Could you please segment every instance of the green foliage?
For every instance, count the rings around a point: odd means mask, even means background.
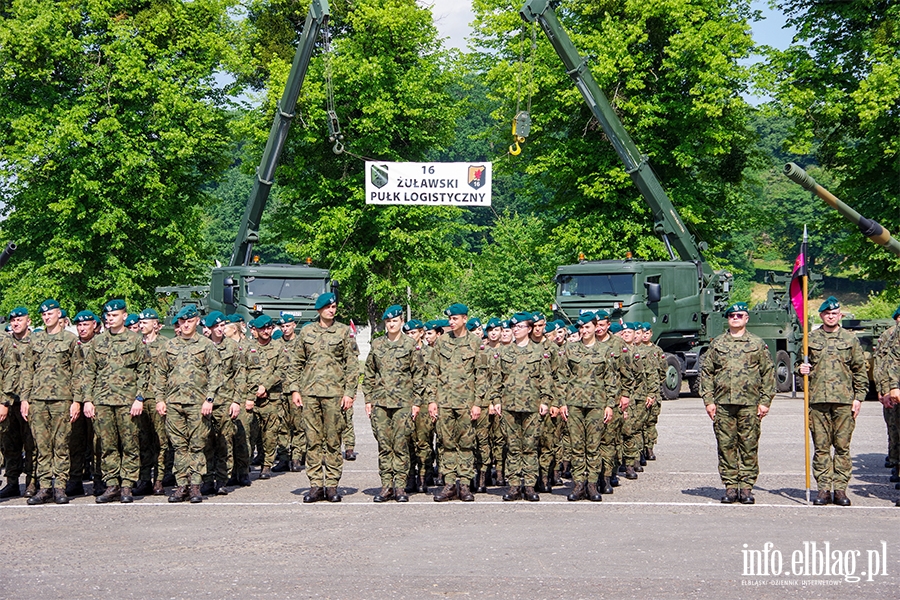
[[[881,319],[890,318],[897,307],[898,298],[898,294],[895,288],[878,293],[870,292],[867,303],[854,311],[854,317],[860,319]]]
[[[195,282],[202,273],[207,249],[198,241],[206,184],[217,178],[226,164],[229,143],[222,94],[213,76],[229,60],[232,26],[226,12],[233,0],[153,1],[104,0],[36,2],[20,0],[5,3],[0,18],[0,181],[7,182],[0,190],[6,219],[2,224],[2,238],[18,242],[20,250],[0,275],[1,309],[23,303],[33,305],[52,295],[68,306],[95,308],[110,296],[126,297],[135,304],[151,302],[154,285]]]

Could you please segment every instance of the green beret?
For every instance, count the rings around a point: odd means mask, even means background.
[[[132,313],[127,315],[124,324],[127,327],[137,324],[139,320],[139,314]]]
[[[436,320],[430,320],[426,322],[425,322],[423,328],[424,326],[425,331],[432,331],[438,329],[439,327]]]
[[[493,317],[488,320],[484,327],[484,331],[488,331],[494,328],[500,327],[500,321],[497,317]]]
[[[203,323],[207,328],[211,328],[220,323],[225,322],[225,318],[224,314],[219,311],[213,311],[204,318]]]
[[[595,321],[596,319],[595,313],[588,311],[581,314],[576,321],[576,326],[581,326]]]
[[[440,319],[436,321],[437,326],[443,328],[449,328],[450,324],[448,319]]]
[[[505,319],[500,321],[500,328],[503,329],[510,329],[511,327],[510,321],[509,319]]]
[[[60,314],[61,318],[67,318],[68,314],[66,310],[62,308]]]
[[[382,316],[382,320],[387,320],[402,316],[403,312],[403,306],[395,304],[387,308],[384,312]]]
[[[118,299],[108,301],[104,306],[103,311],[107,313],[120,310],[126,310],[126,305],[124,300]]]
[[[578,328],[574,325],[569,325],[565,328],[570,335],[578,333]]]
[[[91,311],[85,310],[77,313],[72,322],[78,323],[82,322],[91,321],[99,322],[99,318]]]
[[[58,301],[54,299],[47,299],[40,305],[39,310],[40,313],[43,313],[53,309],[59,309],[60,305]]]
[[[231,323],[239,323],[244,322],[244,318],[239,314],[235,313],[231,313],[225,317],[226,322]]]
[[[610,325],[609,330],[610,333],[614,334],[622,331],[624,328],[622,324],[617,322],[615,322]]]
[[[200,316],[199,315],[196,305],[189,305],[184,307],[179,311],[175,317],[174,321],[178,321],[184,319],[189,319]]]
[[[900,306],[897,307],[892,315],[892,319],[894,319],[896,320],[899,315],[900,317]]]
[[[635,323],[631,322],[625,322],[621,324],[622,329],[625,330],[635,330]]]
[[[533,312],[531,315],[531,320],[536,323],[536,322],[541,321],[546,321],[546,317],[540,312]]]
[[[159,316],[156,310],[151,308],[146,308],[139,313],[139,320],[159,320]]]
[[[748,305],[744,302],[738,302],[731,305],[726,309],[724,313],[726,317],[733,313],[740,312],[745,312],[749,313],[749,309]]]
[[[482,323],[480,319],[476,317],[471,317],[467,322],[466,327],[468,331],[473,331],[478,328],[482,326]]]
[[[513,315],[509,320],[511,325],[516,325],[522,323],[530,324],[533,323],[532,319],[533,317],[531,313],[525,312],[520,312]]]
[[[651,331],[652,329],[652,323],[650,322],[644,322],[641,324],[644,331]]]
[[[252,320],[250,324],[254,329],[260,329],[274,325],[273,321],[271,317],[267,315],[261,315]]]
[[[840,305],[839,301],[833,296],[830,296],[820,305],[819,310],[820,313],[825,311],[839,309]]]
[[[10,319],[18,317],[27,316],[29,315],[29,310],[25,307],[21,306],[13,309],[9,314]]]
[[[319,310],[327,307],[334,304],[337,304],[337,302],[335,294],[330,292],[319,295],[315,303],[315,310]]]
[[[558,325],[555,321],[551,321],[546,324],[545,329],[545,333],[550,333],[558,329]]]
[[[610,316],[608,312],[602,309],[597,311],[594,314],[594,318],[597,320],[609,320]]]
[[[274,340],[281,339],[283,336],[283,332],[280,330],[275,330],[272,335],[272,339]]]
[[[448,317],[456,315],[468,315],[468,308],[466,305],[459,303],[454,303],[444,310],[444,315]]]
[[[282,312],[281,311],[279,320],[279,324],[291,323],[295,322],[295,317],[292,313]]]
[[[407,333],[413,330],[420,329],[424,329],[424,324],[420,321],[415,319],[411,319],[404,324],[402,328],[403,332]]]

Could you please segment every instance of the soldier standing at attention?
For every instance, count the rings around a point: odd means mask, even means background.
[[[165,418],[155,410],[142,411],[140,432],[141,450],[141,480],[152,485],[149,491],[154,495],[164,495],[163,479],[167,471],[167,461],[171,471],[170,446],[165,427]],[[152,366],[165,351],[165,344],[167,340],[159,336],[161,325],[157,311],[151,308],[147,308],[139,313],[139,324],[144,343],[149,351]],[[133,492],[139,495],[145,491],[138,486]],[[155,369],[151,369],[151,373],[155,376]],[[153,388],[159,388],[154,382]]]
[[[63,328],[60,305],[55,299],[47,299],[39,308],[45,328],[44,334],[35,337],[32,344],[31,363],[22,367],[31,371],[32,389],[22,391],[21,408],[23,418],[30,422],[35,441],[39,491],[27,501],[31,505],[43,504],[52,497],[56,504],[65,504],[69,502],[65,492],[69,475],[69,441],[72,423],[80,417],[81,412],[82,390],[77,387],[77,377],[83,365],[83,359],[76,336]]]
[[[438,437],[443,449],[440,459],[440,470],[445,480],[444,488],[434,496],[434,501],[441,502],[457,498],[465,502],[475,501],[467,483],[474,477],[474,452],[475,436],[473,423],[480,416],[487,385],[487,363],[480,349],[480,339],[466,330],[468,307],[456,302],[444,311],[449,321],[449,334],[439,338],[435,345],[430,366],[434,380],[434,392],[428,407],[430,416],[437,419]]]
[[[305,463],[306,447],[306,440],[302,412],[302,407],[295,406],[291,400],[290,394],[283,394],[282,410],[285,427],[285,436],[278,444],[283,447],[288,461],[288,469],[292,472],[301,472]],[[283,313],[279,320],[283,334],[281,339],[291,357],[296,353],[296,347],[299,343],[299,337],[296,333],[296,323],[294,315]]]
[[[31,371],[24,367],[31,362],[31,348],[34,337],[30,331],[31,321],[27,308],[19,307],[10,312],[9,326],[13,341],[13,346],[20,368],[15,394],[17,398],[12,407],[14,413],[7,421],[7,426],[2,435],[4,442],[3,455],[7,460],[6,474],[8,480],[15,479],[18,492],[18,477],[22,472],[26,474],[24,495],[29,498],[35,494],[37,489],[35,453],[34,441],[30,425],[22,417],[20,400],[23,390],[31,388]]]
[[[506,438],[503,423],[503,417],[494,411],[494,407],[489,404],[488,415],[490,427],[491,463],[494,469],[493,485],[506,485],[505,474],[505,464]],[[500,320],[492,317],[485,326],[487,338],[484,344],[484,351],[487,355],[489,364],[499,360],[500,340]],[[479,488],[479,492],[486,492],[487,481],[483,481],[485,488]],[[490,374],[490,365],[487,370]]]
[[[491,363],[490,390],[489,399],[493,412],[501,416],[505,428],[508,447],[507,470],[509,489],[503,497],[503,501],[514,501],[523,498],[531,502],[539,501],[540,497],[535,489],[539,474],[538,448],[542,416],[549,414],[550,406],[554,404],[552,393],[549,358],[541,344],[532,341],[532,316],[528,313],[516,313],[510,320],[515,342],[499,350],[499,359]]]
[[[88,418],[96,418],[95,431],[99,439],[101,454],[101,477],[106,483],[106,490],[95,500],[99,503],[108,503],[118,499],[125,504],[133,501],[132,488],[139,476],[140,452],[137,420],[143,410],[143,401],[149,390],[150,355],[140,335],[125,329],[124,322],[127,315],[125,301],[117,299],[109,301],[103,308],[106,315],[107,330],[96,336],[88,347],[85,356],[84,381],[84,415]]]
[[[612,417],[606,424],[601,441],[600,451],[602,456],[604,473],[609,475],[604,477],[602,493],[614,493],[612,488],[619,485],[617,474],[619,466],[622,462],[622,434],[625,416],[635,384],[634,373],[632,368],[630,348],[623,339],[610,333],[610,318],[606,311],[601,310],[596,312],[596,337],[600,345],[597,350],[603,354],[608,362],[608,368],[613,371],[613,377],[607,385],[616,386],[617,400],[613,408]]]
[[[199,503],[203,500],[200,488],[206,469],[204,449],[210,435],[211,419],[218,390],[221,384],[220,357],[212,342],[198,333],[199,315],[195,306],[191,305],[181,309],[174,319],[179,324],[178,335],[166,343],[165,352],[160,354],[155,365],[158,389],[156,409],[159,414],[165,416],[167,432],[174,450],[174,470],[177,486],[169,498],[169,502],[181,502],[189,497],[191,503]]]
[[[874,357],[874,374],[880,401],[883,407],[883,417],[887,428],[888,450],[884,466],[891,469],[890,482],[895,483],[900,482],[900,429],[900,392],[896,393],[896,399],[891,396],[890,365],[893,350],[900,342],[900,306],[892,314],[895,325],[883,332],[875,346]]]
[[[100,495],[99,472],[98,461],[95,457],[100,453],[95,451],[93,420],[83,416],[70,424],[69,453],[69,461],[70,467],[67,487],[65,491],[67,496],[77,496],[84,495],[83,479],[96,473],[95,496]],[[77,350],[80,355],[82,368],[74,375],[79,392],[83,397],[84,381],[84,371],[83,364],[88,345],[100,331],[100,325],[99,318],[91,311],[81,311],[76,314],[73,320],[77,335]]]
[[[642,347],[644,356],[647,360],[647,364],[649,383],[649,388],[647,400],[647,418],[642,430],[643,444],[643,457],[645,461],[655,461],[656,457],[653,450],[658,438],[657,428],[656,428],[661,410],[661,387],[665,377],[667,365],[664,351],[652,341],[652,324],[645,321],[642,325],[643,332],[642,339]]]
[[[10,466],[13,462],[6,450],[11,446],[8,438],[13,427],[18,427],[17,420],[14,410],[20,407],[17,403],[18,392],[17,387],[19,379],[19,358],[11,336],[5,335],[0,335],[0,393],[2,393],[2,402],[0,402],[0,446],[6,470],[7,483],[0,491],[0,498],[20,497],[19,478],[19,473],[13,473],[14,477],[10,476]]]
[[[489,402],[486,396],[482,402],[480,415],[473,423],[475,430],[475,462],[476,474],[473,486],[478,493],[487,493],[487,482],[490,474],[491,452],[490,420],[489,415]],[[480,319],[472,316],[466,323],[466,329],[480,340],[480,351],[485,355],[483,360],[490,361],[491,351],[484,339],[484,327]]]
[[[539,463],[539,479],[537,485],[537,492],[551,493],[553,482],[552,474],[554,469],[555,450],[557,439],[558,408],[552,404],[546,414],[540,414],[540,424],[538,429],[539,441],[538,451]],[[550,367],[551,385],[555,385],[558,367],[558,360],[557,347],[547,334],[548,324],[544,315],[538,311],[531,314],[533,325],[530,338],[532,342],[538,345],[548,360]]]
[[[730,504],[739,500],[744,504],[753,504],[755,500],[751,492],[759,473],[758,448],[761,421],[767,414],[775,393],[774,367],[768,348],[762,339],[746,330],[749,314],[747,303],[739,302],[728,307],[725,312],[729,330],[713,339],[701,364],[701,393],[707,413],[712,420],[718,448],[719,472],[726,491],[721,503]]]
[[[331,502],[341,502],[338,488],[343,466],[341,447],[344,419],[343,412],[352,407],[357,389],[359,369],[357,344],[348,326],[336,321],[337,299],[333,293],[324,293],[317,298],[315,307],[319,314],[319,320],[301,329],[299,345],[294,356],[296,371],[291,390],[295,406],[302,406],[307,443],[307,474],[311,486],[303,501],[310,503],[326,499]]]
[[[435,466],[436,449],[435,444],[435,419],[425,410],[421,410],[415,420],[412,438],[415,451],[415,459],[417,467],[416,484],[416,492],[421,493],[427,493],[429,483],[433,484],[436,477]],[[432,387],[434,383],[430,370],[430,363],[434,345],[437,339],[436,321],[431,320],[423,324],[421,350],[425,366],[425,398],[431,398],[433,393]]]
[[[813,468],[818,490],[813,505],[826,505],[832,501],[832,486],[834,491],[833,503],[842,507],[852,504],[845,493],[852,471],[850,445],[856,419],[868,389],[865,355],[856,336],[840,327],[841,312],[838,300],[831,296],[818,308],[823,325],[809,334],[809,362],[799,365],[800,374],[809,375],[809,424],[814,446]]]
[[[374,340],[366,361],[362,389],[366,399],[365,410],[371,421],[374,434],[378,443],[378,463],[382,489],[372,500],[377,503],[393,499],[399,502],[408,502],[405,487],[410,465],[409,443],[413,422],[421,408],[424,389],[424,361],[413,340],[401,331],[403,324],[403,308],[394,304],[383,313],[386,335]]]

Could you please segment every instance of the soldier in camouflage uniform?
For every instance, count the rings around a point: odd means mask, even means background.
[[[896,394],[896,399],[891,396],[890,363],[893,350],[900,342],[900,306],[892,314],[895,325],[882,333],[874,348],[874,377],[880,403],[883,407],[882,411],[887,430],[888,450],[884,466],[892,469],[890,481],[894,483],[900,482],[900,433],[900,390]]]
[[[6,454],[10,429],[17,426],[14,410],[21,407],[17,403],[18,394],[19,368],[18,353],[14,347],[12,337],[8,335],[0,335],[0,393],[2,397],[0,404],[0,445],[3,449],[4,464],[9,465],[10,461]],[[14,473],[14,477],[10,477],[10,472],[7,465],[7,483],[0,491],[0,498],[18,497],[21,493],[19,485],[19,475]]]
[[[284,448],[288,469],[292,472],[298,472],[302,471],[305,460],[307,446],[303,418],[302,407],[295,406],[291,400],[290,394],[283,394],[282,410],[285,427],[285,434],[278,444]],[[283,313],[279,320],[283,334],[281,341],[287,347],[289,355],[293,356],[300,339],[296,332],[296,322],[293,315]]]
[[[532,315],[528,313],[517,313],[509,320],[513,328],[514,343],[499,350],[499,358],[491,363],[489,400],[491,409],[503,419],[508,446],[507,467],[509,489],[503,497],[503,501],[514,501],[523,498],[532,502],[540,499],[535,487],[539,477],[539,461],[538,452],[541,418],[549,413],[550,406],[555,404],[551,386],[551,371],[549,358],[541,344],[532,341]]]
[[[538,428],[539,442],[538,448],[539,470],[539,477],[536,488],[538,492],[552,493],[553,479],[551,475],[554,469],[555,449],[557,442],[557,434],[558,408],[554,403],[545,414],[540,415],[540,423]],[[551,385],[555,387],[557,381],[558,359],[557,348],[554,342],[546,335],[547,323],[546,318],[541,312],[535,312],[531,314],[533,323],[531,334],[531,341],[539,345],[549,361],[551,381]]]
[[[495,412],[493,406],[489,405],[488,414],[490,429],[490,442],[491,460],[494,470],[493,485],[506,485],[505,472],[506,439],[502,415]],[[499,360],[499,351],[501,347],[500,339],[501,335],[501,321],[497,318],[491,318],[485,326],[487,338],[483,345],[488,358],[488,362],[492,363]],[[486,480],[483,487],[479,488],[478,492],[486,492]],[[490,363],[488,369],[489,374],[491,370]]]
[[[30,370],[31,390],[22,389],[21,406],[22,416],[30,422],[35,441],[39,491],[27,501],[32,505],[41,504],[52,498],[58,505],[70,502],[65,493],[69,475],[69,441],[72,423],[81,417],[82,390],[78,389],[76,376],[82,369],[83,359],[76,336],[63,328],[60,305],[55,299],[47,299],[39,308],[45,327],[44,333],[36,336],[32,344],[29,364],[21,364],[21,370]]]
[[[21,473],[25,473],[25,496],[31,498],[36,493],[37,487],[34,441],[30,426],[22,416],[20,398],[23,389],[29,388],[31,384],[29,370],[20,370],[20,377],[16,386],[15,401],[11,407],[13,413],[7,420],[0,424],[0,440],[3,444],[3,453],[6,463],[7,487],[0,491],[0,497],[6,497],[5,493],[16,492],[12,495],[18,496],[18,478]],[[34,338],[29,329],[31,322],[27,308],[19,307],[11,311],[9,319],[14,351],[16,352],[20,364],[30,362],[31,346]],[[15,480],[14,491],[9,485]]]
[[[83,479],[92,477],[96,473],[94,488],[95,495],[102,493],[99,476],[99,445],[95,443],[93,420],[84,415],[70,424],[69,451],[69,459],[70,467],[66,495],[70,497],[84,495]],[[77,349],[83,367],[74,375],[79,393],[83,393],[84,385],[84,371],[83,364],[87,346],[100,331],[100,318],[91,311],[82,311],[77,313],[73,320],[77,335]]]
[[[252,400],[247,400],[252,396],[246,388],[246,380],[244,380],[243,405],[238,417],[234,422],[235,432],[233,443],[233,471],[227,485],[250,486],[251,453],[250,440],[251,425],[256,416],[252,409]],[[244,318],[237,314],[226,315],[226,323],[223,330],[225,336],[237,344],[242,366],[246,369],[247,360],[246,356],[250,342],[244,334],[242,327]],[[246,409],[249,404],[251,410]]]
[[[635,385],[634,371],[631,362],[631,350],[623,339],[609,332],[610,324],[609,315],[603,310],[596,312],[597,323],[596,336],[599,343],[598,351],[606,355],[610,368],[614,371],[618,397],[612,410],[612,417],[607,423],[601,440],[600,451],[603,461],[604,478],[601,482],[603,494],[614,493],[612,488],[619,485],[617,473],[622,461],[623,448],[622,439],[625,417]]]
[[[563,476],[571,477],[571,463],[569,453],[569,436],[566,422],[559,413],[559,408],[551,405],[550,416],[556,423],[556,430],[554,435],[555,443],[553,450],[553,460],[555,467],[552,476],[551,485],[563,485]],[[562,320],[554,320],[547,324],[544,332],[552,342],[551,349],[551,366],[553,378],[553,391],[558,404],[560,398],[564,396],[565,390],[559,379],[559,369],[565,354],[565,346],[567,339],[567,331]]]
[[[413,422],[420,410],[425,386],[425,368],[422,354],[417,350],[415,342],[401,331],[403,324],[401,305],[393,305],[383,312],[386,334],[374,340],[366,361],[362,389],[366,400],[365,410],[371,421],[373,432],[378,443],[378,462],[382,489],[372,500],[378,503],[393,499],[399,502],[409,501],[405,489],[407,475],[410,467],[409,443]]]
[[[357,343],[349,327],[336,321],[337,299],[333,293],[324,293],[317,298],[315,306],[319,314],[318,321],[302,329],[295,357],[295,373],[292,390],[294,404],[303,407],[307,444],[307,473],[311,488],[304,498],[306,504],[326,499],[331,502],[340,502],[338,486],[342,472],[341,438],[345,411],[352,407],[358,384],[359,367]]]
[[[181,309],[174,319],[179,325],[178,335],[166,343],[165,352],[160,354],[155,363],[157,412],[166,417],[167,433],[174,450],[174,469],[177,487],[169,497],[169,502],[181,502],[189,497],[191,503],[202,503],[201,484],[207,468],[204,450],[211,433],[211,420],[222,380],[220,356],[213,343],[198,333],[199,315],[195,306],[191,305]]]
[[[658,437],[657,426],[661,408],[661,388],[667,368],[665,353],[659,346],[652,342],[652,324],[644,321],[643,325],[642,347],[644,356],[648,361],[647,377],[651,380],[647,403],[647,418],[642,430],[643,456],[646,461],[656,461],[654,450]],[[653,383],[654,379],[659,383]]]
[[[640,462],[643,450],[643,429],[648,417],[647,408],[647,400],[651,384],[647,377],[650,371],[650,362],[640,347],[643,336],[640,323],[626,323],[622,338],[630,348],[631,366],[635,384],[632,393],[635,401],[630,403],[627,412],[627,418],[623,421],[622,440],[623,464],[625,468],[625,478],[630,479],[637,479],[637,473],[642,472],[643,468]]]
[[[831,295],[819,308],[823,325],[809,334],[809,362],[800,365],[800,374],[809,375],[809,425],[814,445],[813,470],[818,489],[813,505],[826,505],[832,501],[832,486],[834,490],[833,500],[836,505],[848,507],[851,503],[845,492],[852,472],[850,444],[857,416],[868,389],[865,355],[856,336],[840,327],[841,312],[838,300]]]
[[[86,350],[84,374],[84,416],[95,419],[95,431],[98,437],[101,451],[101,476],[106,482],[106,490],[95,500],[99,503],[107,503],[117,499],[124,503],[133,502],[132,488],[139,476],[139,442],[137,419],[143,411],[143,399],[150,394],[150,355],[140,335],[126,329],[123,324],[126,317],[125,302],[121,300],[111,300],[104,306],[107,330],[95,337]]]
[[[775,393],[774,366],[767,346],[762,339],[746,330],[750,310],[744,302],[731,304],[725,311],[729,330],[713,339],[701,363],[701,393],[707,413],[712,420],[718,448],[719,472],[726,490],[722,503],[730,504],[739,500],[744,504],[753,504],[752,488],[759,474],[758,447],[761,420],[766,416]]]
[[[415,420],[412,436],[414,451],[414,459],[416,466],[416,492],[421,493],[427,493],[429,485],[433,484],[436,478],[435,463],[436,456],[435,439],[435,419],[425,410],[421,410]],[[430,373],[429,366],[434,344],[437,339],[439,330],[436,328],[435,321],[431,320],[422,325],[422,340],[420,348],[425,365],[425,398],[430,398],[433,393],[433,379]]]
[[[465,329],[469,309],[463,304],[455,303],[445,310],[449,323],[449,333],[436,341],[429,370],[434,379],[434,391],[429,406],[429,414],[437,418],[438,438],[443,449],[440,458],[440,470],[445,479],[445,484],[442,490],[433,497],[435,501],[442,502],[457,498],[466,502],[475,500],[468,483],[474,476],[474,452],[475,438],[473,422],[480,416],[487,385],[487,361],[480,349],[480,340]]]
[[[166,430],[165,417],[154,410],[144,410],[140,417],[141,469],[141,481],[149,486],[138,485],[134,490],[134,494],[150,493],[157,495],[164,495],[163,479],[167,473],[171,473],[173,460],[173,455]],[[153,308],[147,308],[139,313],[139,324],[144,343],[150,353],[152,366],[165,351],[166,339],[160,336],[161,325],[158,313]],[[155,369],[150,371],[155,377]],[[152,389],[159,387],[154,383]]]
[[[487,492],[487,482],[490,476],[491,454],[491,439],[489,407],[489,400],[486,396],[482,401],[480,416],[473,423],[475,431],[475,447],[474,452],[476,473],[474,485],[476,491],[482,493]],[[490,361],[491,351],[483,337],[484,328],[480,318],[472,317],[466,322],[466,329],[480,340],[480,350]]]
[[[219,355],[221,382],[210,421],[210,433],[204,448],[206,467],[200,494],[228,495],[227,486],[234,464],[233,458],[235,429],[234,424],[241,411],[241,404],[246,396],[246,375],[244,367],[244,355],[237,343],[233,340],[224,336],[225,316],[219,311],[212,311],[204,320],[204,325],[209,331],[209,339],[213,344]]]

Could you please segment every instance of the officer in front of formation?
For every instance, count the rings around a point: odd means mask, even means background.
[[[745,329],[750,317],[748,305],[740,301],[728,307],[725,312],[729,330],[713,339],[701,365],[701,393],[707,412],[713,423],[718,449],[720,475],[726,490],[722,503],[729,504],[739,501],[744,504],[753,504],[755,500],[751,492],[759,473],[758,448],[761,421],[767,414],[775,393],[774,366],[767,346],[763,340]]]

